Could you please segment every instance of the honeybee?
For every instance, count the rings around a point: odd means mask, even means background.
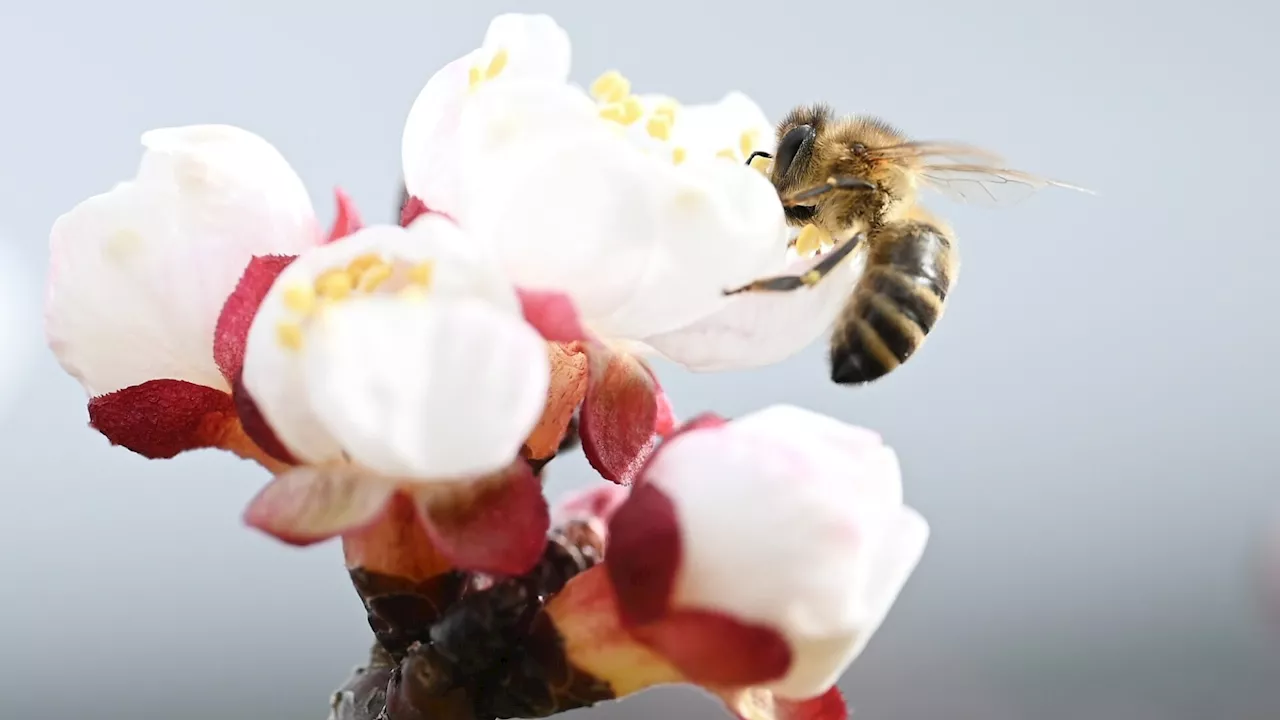
[[[982,149],[953,142],[914,141],[883,120],[866,116],[837,117],[827,104],[814,104],[794,108],[777,126],[776,154],[757,151],[746,160],[752,166],[759,156],[771,162],[767,174],[778,192],[789,225],[829,237],[834,247],[804,273],[761,278],[741,287],[724,291],[727,296],[747,292],[787,292],[814,286],[857,251],[865,257],[862,271],[830,334],[829,351],[831,381],[841,385],[865,384],[883,377],[907,361],[920,347],[941,317],[959,270],[959,257],[952,229],[917,202],[920,187],[932,188],[961,201],[1003,201],[1016,199],[1019,192],[1054,186],[1089,192],[1085,189],[1000,167],[1000,157]]]

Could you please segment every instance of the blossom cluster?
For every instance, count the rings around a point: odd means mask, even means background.
[[[349,569],[419,584],[442,578],[520,578],[542,563],[553,523],[586,522],[604,548],[602,561],[568,579],[538,610],[565,661],[619,697],[662,683],[697,683],[742,718],[844,718],[846,709],[834,683],[874,634],[921,555],[929,526],[904,503],[897,456],[876,434],[793,406],[773,406],[730,420],[705,413],[681,423],[646,358],[656,355],[695,371],[742,369],[778,362],[801,350],[829,326],[847,287],[835,282],[798,293],[726,296],[722,291],[794,265],[782,207],[770,182],[746,160],[775,141],[764,112],[740,92],[705,105],[684,105],[662,94],[635,94],[623,74],[607,71],[586,89],[571,83],[568,34],[547,15],[502,15],[493,20],[480,46],[432,75],[410,110],[403,135],[403,177],[408,196],[398,224],[367,224],[340,189],[334,224],[323,227],[302,181],[272,144],[245,129],[218,124],[149,130],[137,176],[72,208],[52,228],[46,323],[49,346],[87,392],[90,424],[113,443],[155,460],[199,448],[220,448],[257,462],[272,475],[244,512],[247,524],[287,543],[303,546],[340,537]],[[604,483],[551,509],[542,490],[543,466],[574,438]]]

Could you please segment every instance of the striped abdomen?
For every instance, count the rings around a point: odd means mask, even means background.
[[[830,346],[831,377],[833,382],[846,385],[866,383],[879,379],[902,364],[921,346],[943,312],[947,295],[958,271],[958,255],[950,238],[934,226],[916,221],[907,221],[879,227],[868,238],[868,254],[864,271],[832,334]]]

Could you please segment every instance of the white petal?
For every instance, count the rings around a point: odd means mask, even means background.
[[[431,209],[453,215],[458,211],[459,152],[456,140],[462,111],[471,99],[469,75],[473,67],[485,69],[499,51],[507,52],[506,65],[496,81],[531,79],[562,83],[567,79],[570,63],[570,46],[567,34],[547,15],[504,14],[495,18],[487,29],[483,46],[449,63],[429,79],[410,109],[402,138],[402,165],[406,187],[410,194],[424,201]]]
[[[312,332],[316,348],[307,353],[306,382],[314,411],[355,462],[389,476],[430,480],[463,479],[494,472],[510,464],[541,415],[548,388],[550,370],[543,339],[527,323],[481,300],[401,299],[383,296],[350,301],[325,311]]]
[[[634,339],[684,325],[725,305],[722,291],[776,267],[786,245],[785,221],[773,187],[755,171],[722,161],[696,161],[677,166],[668,159],[647,155],[625,137],[619,126],[597,119],[589,99],[580,91],[563,85],[526,83],[497,86],[479,93],[464,115],[461,146],[464,157],[464,211],[459,219],[469,231],[492,247],[517,285],[560,290],[572,296],[585,320],[597,332],[616,339]]]
[[[453,223],[437,215],[425,215],[407,229],[391,226],[369,226],[337,242],[311,249],[286,268],[273,285],[255,317],[248,336],[243,381],[266,420],[283,443],[302,460],[316,464],[339,457],[342,447],[312,410],[304,372],[308,343],[305,337],[312,316],[297,313],[285,304],[290,289],[311,287],[324,272],[347,267],[358,258],[374,253],[397,268],[395,276],[379,287],[379,291],[396,292],[405,285],[406,267],[430,261],[434,267],[430,298],[476,298],[513,317],[520,317],[520,304],[513,287],[480,248],[466,237]],[[280,326],[297,326],[304,336],[301,352],[288,347],[280,342]]]
[[[717,103],[685,106],[677,110],[672,127],[670,144],[684,148],[691,156],[713,156],[725,150],[733,151],[735,160],[745,163],[747,156],[754,150],[771,151],[775,143],[773,126],[759,106],[742,92],[730,92]],[[749,147],[744,154],[744,138]]]
[[[782,361],[798,353],[826,334],[840,314],[863,270],[866,254],[860,249],[855,251],[818,285],[789,292],[738,293],[717,311],[679,328],[644,338],[644,342],[665,357],[694,371],[720,371],[761,367]],[[818,262],[816,258],[799,262],[774,272],[789,274],[801,274]]]
[[[455,138],[462,108],[467,98],[468,70],[476,55],[474,51],[450,63],[430,78],[410,109],[402,137],[402,164],[406,188],[410,194],[422,200],[433,210],[450,214],[456,213],[458,205],[457,189],[460,163]]]
[[[46,311],[47,339],[65,369],[79,379],[92,396],[153,380],[170,377],[226,390],[212,356],[214,327],[223,304],[253,255],[298,253],[320,241],[320,230],[304,185],[279,152],[262,138],[235,127],[210,125],[153,130],[142,137],[145,151],[136,179],[83,202],[54,222],[50,240],[51,264]]]
[[[803,422],[823,438],[815,442],[803,435],[803,428],[783,435],[762,432],[772,424],[755,419],[744,427],[728,426],[693,431],[676,437],[657,454],[645,476],[673,501],[681,530],[682,554],[674,601],[678,607],[720,611],[745,621],[773,627],[787,638],[794,654],[793,667],[770,688],[784,697],[805,698],[823,692],[854,658],[879,625],[923,548],[923,520],[886,496],[882,489],[898,483],[896,463],[882,462],[886,448],[867,441],[865,433],[843,431],[815,422]],[[829,442],[834,436],[853,439],[853,443]],[[804,419],[800,410],[791,419]]]
[[[498,15],[491,22],[487,30],[482,48],[486,59],[503,50],[508,53],[507,65],[500,76],[504,79],[542,79],[563,82],[567,80],[571,65],[571,44],[567,33],[551,16],[543,14],[513,14]]]

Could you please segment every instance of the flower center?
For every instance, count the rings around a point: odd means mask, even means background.
[[[667,147],[671,140],[679,104],[672,100],[661,101],[646,114],[645,106],[638,97],[631,93],[631,82],[617,70],[609,70],[598,77],[589,88],[590,95],[600,104],[599,115],[603,119],[624,127],[635,126],[644,118],[644,131],[647,137],[661,144],[673,163],[679,165],[688,158],[688,149],[679,145]],[[736,147],[727,147],[716,152],[714,156],[742,163],[759,143],[759,132],[753,128],[741,132]],[[754,160],[752,166],[760,170],[759,164]]]
[[[504,48],[499,48],[485,65],[479,64],[473,65],[468,72],[468,80],[469,90],[473,91],[483,83],[497,78],[506,67],[509,59],[509,52]]]
[[[396,295],[408,299],[425,297],[432,284],[434,265],[430,260],[413,264],[387,260],[379,253],[369,253],[356,258],[343,267],[331,268],[321,273],[311,282],[299,282],[286,288],[282,295],[282,301],[290,315],[277,324],[277,339],[282,346],[291,350],[301,350],[304,338],[304,324],[327,307],[343,302],[355,296],[379,293]]]

